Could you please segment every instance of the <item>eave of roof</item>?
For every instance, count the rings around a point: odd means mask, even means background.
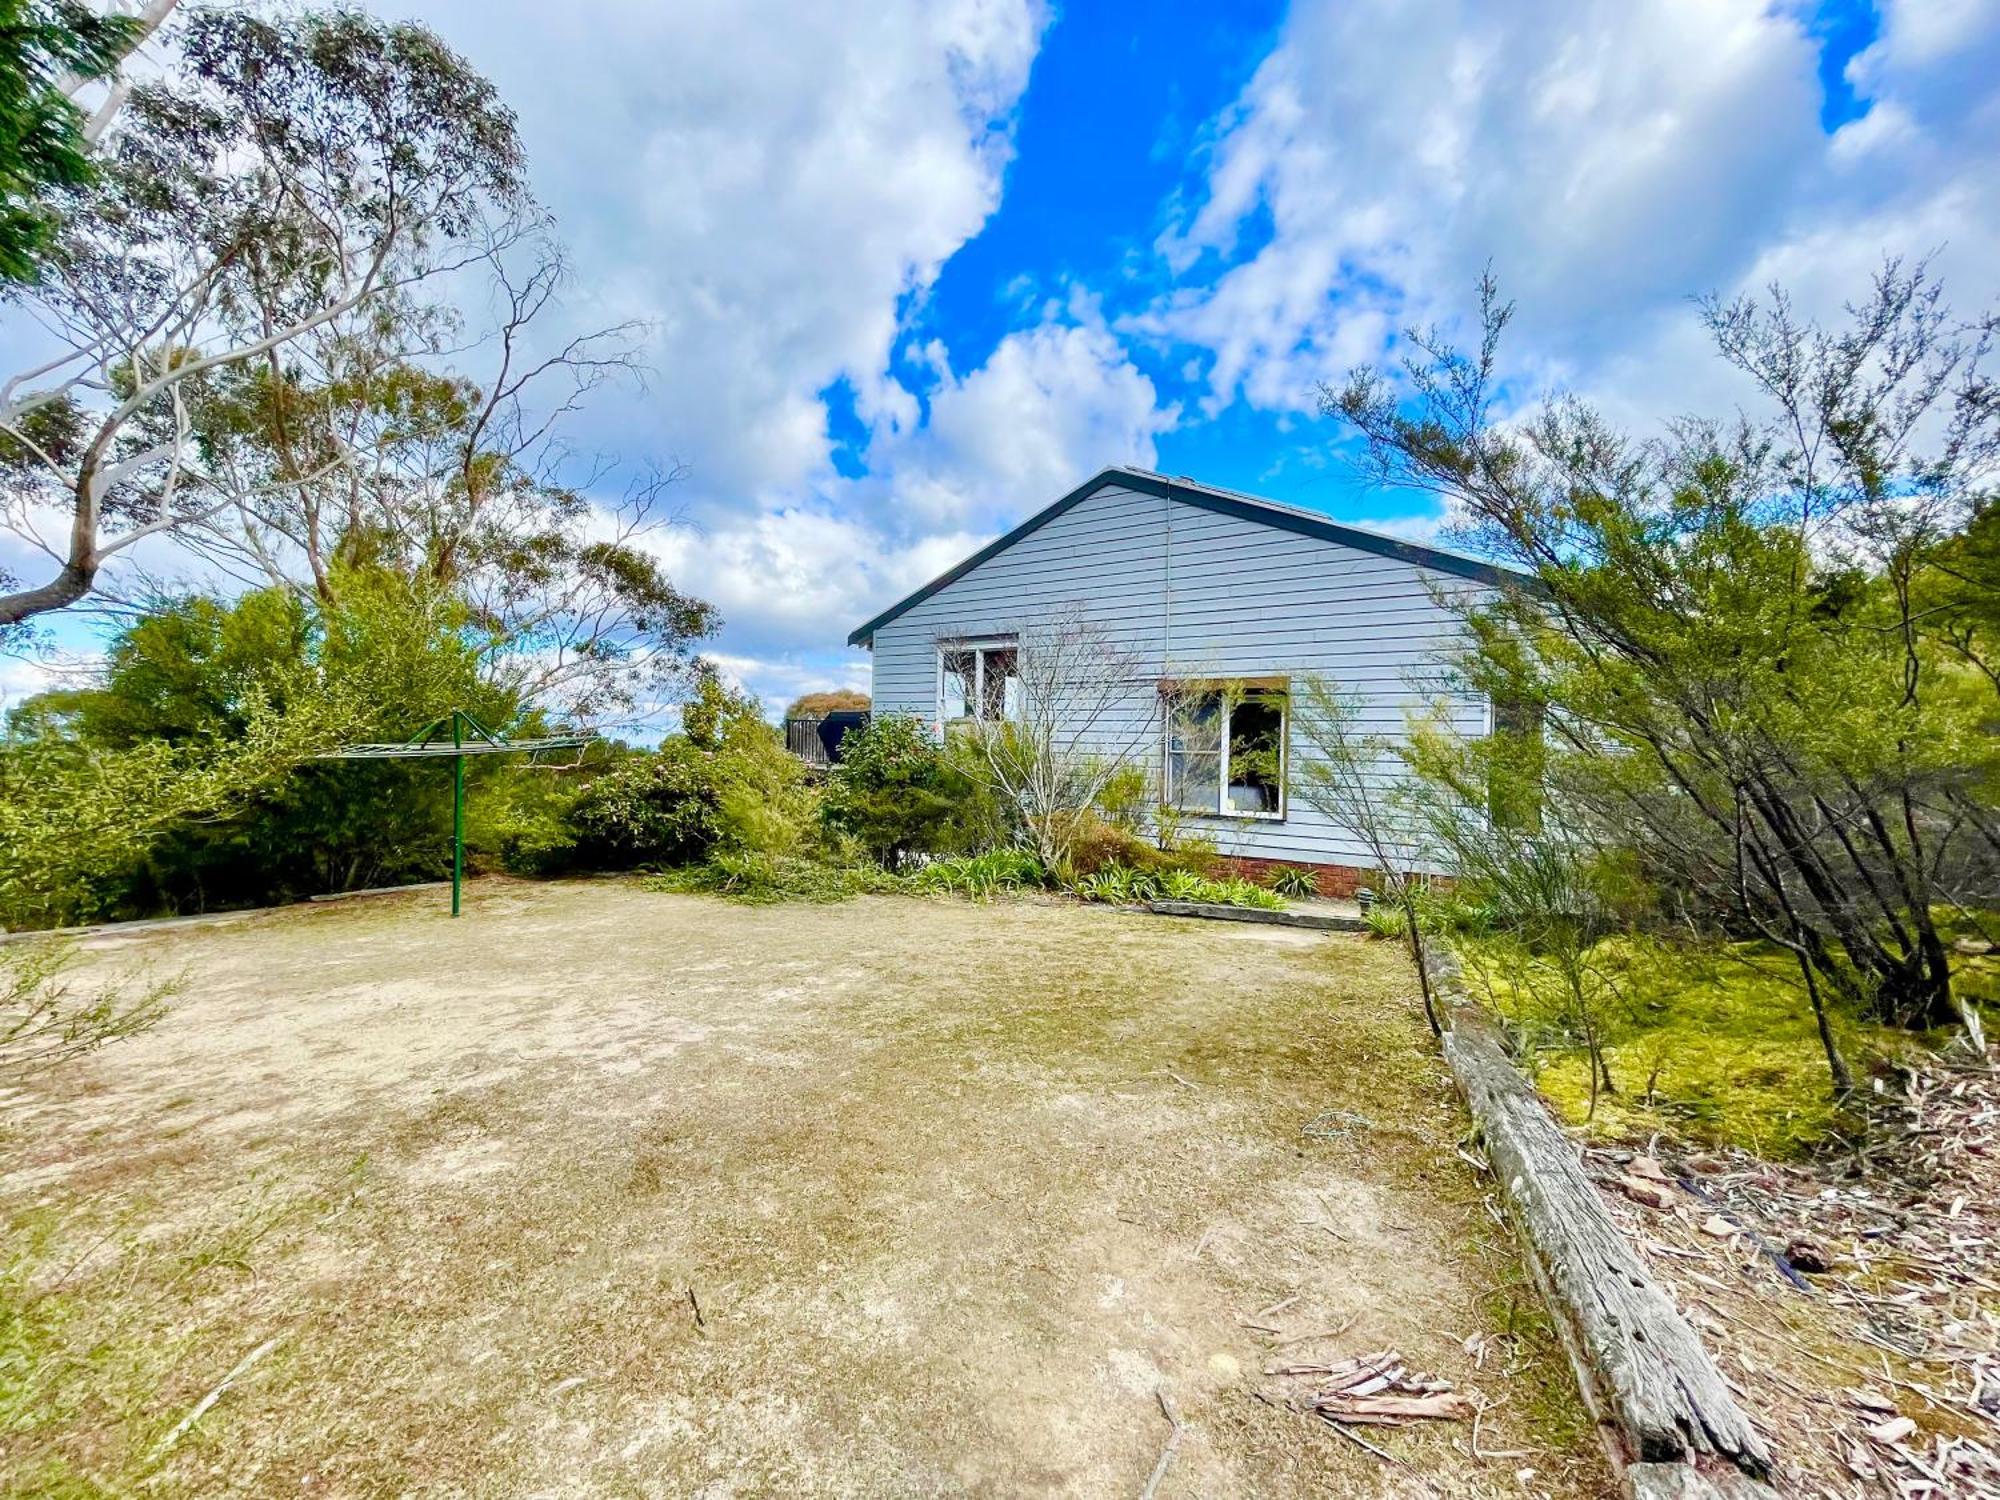
[[[1455,552],[1335,521],[1317,513],[1136,468],[1114,467],[1104,470],[854,630],[847,638],[848,645],[871,646],[874,632],[1095,493],[1109,487],[1132,490],[1341,545],[1495,587],[1534,587],[1531,576]]]

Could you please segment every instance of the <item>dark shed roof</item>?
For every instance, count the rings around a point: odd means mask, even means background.
[[[875,631],[1100,490],[1114,487],[1179,501],[1206,510],[1345,545],[1366,552],[1497,587],[1506,584],[1532,586],[1531,577],[1466,555],[1335,521],[1318,513],[1137,468],[1113,467],[1103,471],[851,632],[849,645],[871,645]]]

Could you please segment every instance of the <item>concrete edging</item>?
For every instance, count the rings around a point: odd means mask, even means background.
[[[1339,914],[1266,909],[1187,901],[1160,900],[1147,903],[1146,910],[1158,915],[1266,924],[1315,930],[1352,932],[1365,930],[1365,923],[1359,918]]]
[[[252,919],[286,911],[309,909],[313,906],[361,898],[450,887],[450,881],[430,881],[406,885],[317,894],[286,905],[230,909],[223,911],[46,929],[0,930],[0,944],[45,939],[115,936],[181,928],[223,924]]]
[[[1445,1026],[1443,1052],[1479,1131],[1533,1279],[1557,1326],[1580,1389],[1631,1500],[1770,1500],[1771,1455],[1693,1329],[1627,1242],[1581,1164],[1580,1155],[1511,1055],[1502,1027],[1465,989],[1455,954],[1433,939],[1425,940],[1425,963]]]

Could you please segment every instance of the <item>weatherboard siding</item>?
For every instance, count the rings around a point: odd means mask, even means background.
[[[1018,632],[1023,622],[1058,612],[1080,612],[1137,662],[1131,695],[1097,736],[1104,751],[1139,745],[1148,768],[1157,772],[1165,754],[1157,691],[1161,678],[1321,675],[1364,700],[1366,727],[1399,735],[1410,713],[1440,696],[1439,660],[1454,635],[1455,621],[1437,593],[1480,587],[1411,563],[1139,491],[1108,487],[1095,492],[874,631],[873,696],[876,713],[910,713],[937,724],[940,641]],[[1337,864],[1366,864],[1364,846],[1298,797],[1293,769],[1284,821],[1193,818],[1224,854]],[[1485,705],[1459,697],[1451,709],[1462,730],[1483,732]],[[1306,752],[1294,730],[1290,750],[1295,761]]]

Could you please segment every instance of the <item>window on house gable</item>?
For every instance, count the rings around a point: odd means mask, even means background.
[[[1488,815],[1495,827],[1532,833],[1540,831],[1542,820],[1542,781],[1545,768],[1545,726],[1542,705],[1501,697],[1489,705],[1488,785],[1487,792]]]
[[[1017,644],[1010,638],[951,645],[941,650],[940,718],[944,724],[973,720],[991,723],[1018,716],[1020,709],[1020,681]]]
[[[1281,688],[1224,684],[1209,688],[1176,690],[1171,697],[1168,718],[1166,783],[1169,804],[1183,811],[1205,815],[1276,819],[1284,816],[1287,698]]]

